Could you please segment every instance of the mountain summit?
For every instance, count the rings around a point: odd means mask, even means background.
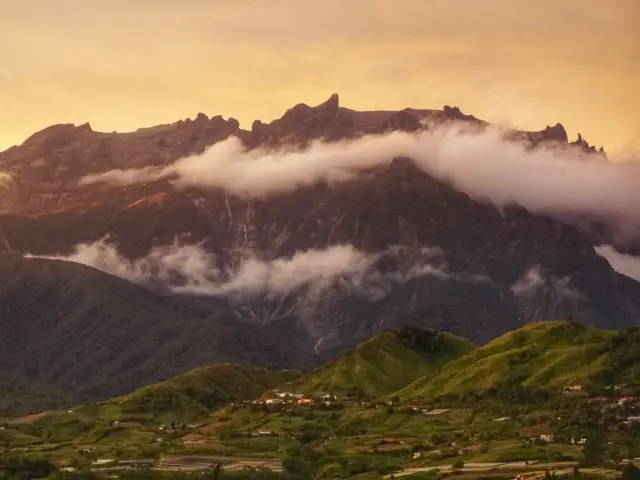
[[[588,228],[576,229],[571,222],[533,213],[518,205],[497,206],[434,174],[412,159],[407,139],[448,126],[477,133],[489,129],[489,124],[450,105],[441,110],[357,111],[342,107],[336,94],[314,108],[300,103],[270,123],[254,122],[250,131],[240,129],[237,120],[201,114],[194,119],[123,133],[98,133],[89,126],[58,125],[38,132],[22,144],[0,154],[0,250],[12,252],[12,262],[1,264],[0,324],[11,331],[16,311],[32,311],[22,327],[29,340],[29,362],[15,351],[10,358],[26,378],[42,379],[44,364],[57,385],[80,383],[83,370],[64,378],[67,362],[55,358],[72,338],[79,352],[99,350],[104,335],[121,360],[103,373],[133,386],[136,379],[123,372],[147,372],[152,366],[128,351],[134,335],[146,346],[171,342],[162,361],[174,365],[173,374],[218,358],[261,364],[298,365],[324,362],[384,329],[413,326],[445,330],[482,344],[527,322],[572,316],[587,324],[610,329],[636,325],[640,316],[640,284],[615,272],[594,250]],[[582,138],[571,144],[561,124],[535,132],[504,132],[505,148],[533,149],[540,144],[586,157],[600,158]],[[73,271],[100,291],[108,284],[112,302],[90,302],[90,309],[73,310],[70,324],[65,290],[54,285],[78,288]],[[27,255],[71,260],[119,277],[117,281],[42,259],[14,259]],[[356,169],[337,164],[345,151],[355,151],[351,140],[361,141]],[[173,308],[181,319],[196,317],[196,329],[181,329],[171,322]],[[223,339],[240,332],[247,335],[246,343],[228,343],[229,351],[220,350]],[[86,175],[118,176],[119,182],[80,183]],[[385,142],[366,143],[372,138],[396,141],[407,155],[395,155]],[[185,183],[176,172],[178,167],[209,183]],[[297,187],[255,191],[273,179]],[[95,312],[100,311],[100,327],[88,327]],[[120,304],[132,288],[131,304]],[[30,285],[49,285],[39,294]],[[255,345],[256,338],[265,338],[264,349]],[[200,354],[191,351],[196,335]],[[80,288],[78,299],[91,294]],[[313,181],[319,170],[324,181]]]

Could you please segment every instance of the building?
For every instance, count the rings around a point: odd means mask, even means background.
[[[279,392],[275,395],[279,398],[288,398],[299,399],[303,397],[305,395],[301,394],[297,394],[288,392]]]

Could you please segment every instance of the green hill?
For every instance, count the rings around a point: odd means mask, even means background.
[[[119,396],[143,386],[183,373],[195,367],[223,362],[231,362],[272,367],[288,367],[290,358],[300,358],[268,330],[252,323],[237,320],[224,304],[202,307],[191,299],[178,296],[162,296],[132,283],[77,263],[0,254],[0,374],[5,371],[22,381],[10,384],[0,375],[0,391],[11,389],[15,403],[10,410],[14,413],[31,412],[72,403],[84,403]],[[53,391],[65,392],[65,401],[42,402],[37,397],[54,399]]]
[[[468,340],[446,333],[435,331],[406,327],[400,330],[389,330],[377,335],[322,367],[304,375],[286,388],[306,393],[321,392],[356,392],[370,396],[386,395],[408,385],[416,379],[453,360],[474,350],[475,346]]]
[[[163,382],[143,387],[129,394],[98,405],[103,412],[108,411],[112,417],[122,416],[151,415],[155,418],[167,416],[177,419],[195,418],[235,400],[244,400],[259,397],[264,391],[275,388],[297,377],[299,373],[292,371],[280,371],[249,368],[241,365],[225,363],[197,368]]]
[[[632,382],[640,378],[640,328],[617,331],[602,330],[585,326],[571,321],[555,321],[530,324],[500,337],[486,345],[444,366],[441,370],[427,374],[399,393],[403,397],[427,397],[436,395],[468,391],[481,391],[489,388],[508,387],[517,385],[529,388],[556,388],[578,383],[597,383]]]

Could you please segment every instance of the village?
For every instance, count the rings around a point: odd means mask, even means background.
[[[104,428],[105,435],[131,440],[114,448],[97,437],[92,443],[77,443],[76,452],[90,461],[88,467],[95,472],[115,472],[124,470],[193,471],[207,470],[216,464],[224,465],[225,470],[264,469],[280,472],[287,450],[296,445],[308,445],[318,454],[358,458],[360,462],[384,465],[385,470],[427,471],[465,465],[467,469],[497,469],[540,468],[545,465],[566,467],[581,464],[591,453],[596,435],[602,435],[598,449],[620,462],[640,462],[625,446],[629,437],[640,431],[640,400],[631,386],[618,384],[594,393],[581,385],[571,385],[554,393],[547,399],[521,403],[495,402],[484,397],[446,397],[419,401],[404,401],[398,398],[367,398],[362,395],[319,392],[305,394],[286,390],[273,390],[251,400],[231,402],[209,415],[196,419],[165,422],[129,418],[125,415],[110,421]],[[25,433],[35,431],[29,424],[0,424],[0,437],[9,430],[16,429]],[[67,417],[69,421],[82,416],[82,409],[69,409],[55,414],[58,422]],[[5,445],[7,452],[29,452],[30,447]],[[63,471],[73,472],[80,468],[77,463],[63,465]],[[145,444],[136,446],[136,437]]]

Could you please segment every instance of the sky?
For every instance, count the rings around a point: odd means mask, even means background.
[[[272,120],[297,103],[316,104],[339,92],[342,106],[357,109],[441,108],[448,103],[481,118],[522,128],[539,129],[561,121],[573,138],[580,132],[589,142],[613,151],[640,144],[640,2],[636,0],[315,0],[38,0],[0,0],[0,150],[21,142],[32,133],[54,123],[90,123],[96,131],[126,131],[194,116],[198,113],[236,117],[246,129],[254,119]]]

